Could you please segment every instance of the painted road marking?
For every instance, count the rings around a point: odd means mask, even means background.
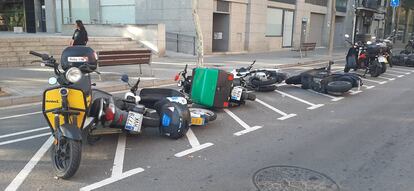
[[[50,127],[40,127],[42,128],[38,128],[30,130],[23,131],[9,134],[3,135],[0,136],[0,139],[10,137],[19,135],[24,134],[30,133],[38,131],[41,131],[46,129],[50,129]]]
[[[43,113],[39,111],[40,112],[35,112],[23,114],[16,115],[4,117],[1,117],[0,120],[2,120],[16,118],[20,117],[33,115]]]
[[[349,90],[349,91],[351,95],[354,95],[364,92],[360,90],[355,91],[353,90]]]
[[[126,178],[139,173],[144,172],[144,169],[142,168],[136,168],[131,170],[130,170],[121,174],[121,175],[115,177],[111,177],[95,183],[81,188],[80,191],[88,191],[103,187],[110,184]]]
[[[281,117],[279,117],[278,120],[285,120],[290,118],[293,117],[297,116],[297,114],[292,114],[294,113],[288,114],[266,103],[256,98],[256,100],[255,101],[261,104],[277,113],[283,116]]]
[[[371,89],[375,87],[375,86],[362,85],[362,87],[366,88],[367,89]]]
[[[276,92],[282,95],[282,96],[286,96],[296,100],[305,104],[310,105],[310,107],[306,108],[310,110],[316,109],[320,107],[324,106],[324,104],[314,104],[302,99],[286,93],[282,92],[278,90],[273,90]]]
[[[245,130],[244,130],[234,133],[234,135],[239,136],[243,135],[245,134],[256,130],[262,128],[262,126],[255,126],[251,127],[242,120],[229,110],[228,109],[224,109],[225,112],[237,122],[242,126]]]
[[[392,67],[392,70],[396,70],[408,72],[414,72],[414,70],[409,69],[400,67]]]
[[[1,146],[14,143],[28,140],[37,138],[41,137],[48,136],[52,133],[49,132],[47,133],[46,133],[30,136],[22,138],[12,140],[1,142],[0,141],[0,146]]]
[[[366,81],[380,84],[384,84],[388,82],[386,81],[380,81],[363,78],[365,79],[362,80]]]
[[[406,75],[401,75],[386,73],[382,74],[385,75],[386,75],[400,78],[405,76]]]
[[[110,184],[126,178],[133,175],[143,172],[145,170],[142,168],[137,168],[130,170],[126,172],[123,172],[123,166],[125,154],[126,142],[126,136],[125,134],[121,134],[118,138],[118,142],[115,154],[114,162],[112,170],[112,173],[111,177],[95,183],[81,188],[80,190],[83,191],[88,191],[103,187]]]
[[[338,97],[327,94],[325,94],[309,89],[308,90],[308,91],[316,94],[330,98],[331,98],[331,101],[335,102],[337,101],[339,101],[345,98],[343,97]]]
[[[381,76],[378,76],[378,78],[392,81],[396,79],[394,78],[389,78]]]
[[[126,143],[126,138],[125,134],[120,134],[118,137],[118,142],[115,154],[113,166],[112,171],[112,177],[121,175],[123,171],[123,165],[125,153]]]
[[[213,143],[208,143],[200,144],[200,143],[195,135],[191,129],[191,128],[187,131],[186,136],[192,148],[186,150],[175,154],[174,156],[178,157],[182,157],[187,155],[201,150],[214,145]]]
[[[13,191],[17,190],[40,160],[52,145],[54,140],[53,136],[50,136],[41,147],[30,160],[25,166],[13,180],[8,186],[5,190],[6,191]]]
[[[408,72],[398,71],[396,70],[389,69],[388,68],[387,73],[390,72],[401,74],[403,74],[408,75],[412,73]]]

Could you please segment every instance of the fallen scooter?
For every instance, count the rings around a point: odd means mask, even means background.
[[[65,49],[62,54],[60,67],[54,58],[46,54],[42,54],[31,51],[30,54],[41,58],[43,65],[54,69],[55,77],[49,78],[49,84],[54,86],[45,90],[43,96],[42,111],[55,140],[50,151],[51,155],[52,166],[57,177],[65,179],[72,177],[76,172],[80,165],[82,149],[83,135],[86,135],[87,141],[96,140],[100,136],[108,134],[127,133],[135,134],[141,133],[143,128],[151,127],[154,128],[159,128],[160,134],[175,139],[184,136],[189,128],[191,118],[190,113],[186,105],[173,102],[167,99],[160,100],[154,103],[152,108],[148,108],[143,105],[139,104],[140,98],[135,95],[138,88],[139,81],[132,87],[130,92],[126,93],[125,98],[117,98],[106,92],[91,88],[96,85],[91,83],[90,73],[96,72],[97,64],[97,57],[95,53],[91,48],[82,46],[73,46]]]
[[[253,60],[253,63],[247,67],[242,67],[238,69],[234,69],[231,73],[234,75],[234,79],[233,83],[237,86],[241,86],[249,89],[247,90],[264,92],[273,91],[277,88],[276,84],[281,83],[287,79],[287,74],[279,71],[279,69],[253,69],[253,65],[257,62]]]
[[[214,108],[218,109],[225,108],[232,106],[239,106],[246,103],[246,100],[254,101],[256,98],[255,94],[248,91],[245,87],[240,86],[233,83],[234,78],[233,74],[227,72],[219,69],[209,68],[197,68],[193,69],[193,75],[191,76],[187,75],[187,70],[188,66],[186,65],[183,71],[178,73],[175,78],[179,87],[182,87],[180,91],[186,94],[187,99],[198,105],[210,108]]]
[[[352,73],[331,73],[331,66],[334,62],[330,61],[327,67],[324,67],[316,69],[309,70],[301,73],[301,74],[288,78],[285,82],[287,84],[292,84],[296,85],[301,84],[302,89],[311,89],[318,92],[327,94],[338,95],[344,94],[353,88],[358,87],[358,88],[363,85],[362,80],[359,75]]]

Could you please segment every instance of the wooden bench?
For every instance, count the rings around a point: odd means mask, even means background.
[[[305,52],[305,56],[307,56],[307,52],[310,51],[311,51],[315,50],[316,44],[317,43],[301,43],[299,49],[294,49],[294,51],[296,51],[300,52],[301,58],[303,57],[302,54],[303,50]]]
[[[152,51],[150,50],[145,49],[141,50],[126,50],[104,51],[98,51],[98,67],[108,66],[127,65],[139,65],[140,73],[141,74],[142,74],[142,70],[141,65],[143,64],[147,64],[150,66],[151,72],[151,76],[153,76],[153,73],[151,65],[151,61]]]

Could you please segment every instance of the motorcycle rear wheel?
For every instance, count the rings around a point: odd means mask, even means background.
[[[54,170],[57,177],[59,178],[66,179],[70,178],[75,174],[78,169],[80,165],[82,149],[81,142],[70,139],[62,139],[59,145],[57,144],[53,144],[50,152],[51,154],[52,166]]]

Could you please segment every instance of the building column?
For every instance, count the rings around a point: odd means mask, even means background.
[[[247,7],[246,28],[245,44],[245,48],[247,51],[256,52],[267,51],[268,47],[265,46],[266,42],[265,35],[266,31],[267,11],[267,0],[249,0]]]
[[[100,1],[98,0],[89,0],[89,8],[90,20],[91,24],[102,23],[101,21],[100,10]]]
[[[53,33],[57,32],[56,25],[56,7],[55,0],[45,0],[45,4],[46,20],[46,31],[49,33]]]
[[[293,47],[296,48],[300,48],[302,29],[302,22],[307,22],[308,29],[309,27],[310,19],[308,15],[305,11],[305,9],[306,5],[305,0],[297,0],[296,2],[295,19],[294,24],[295,22],[293,37]],[[305,39],[301,39],[305,42],[306,42],[306,37]],[[305,37],[309,36],[306,33]]]

